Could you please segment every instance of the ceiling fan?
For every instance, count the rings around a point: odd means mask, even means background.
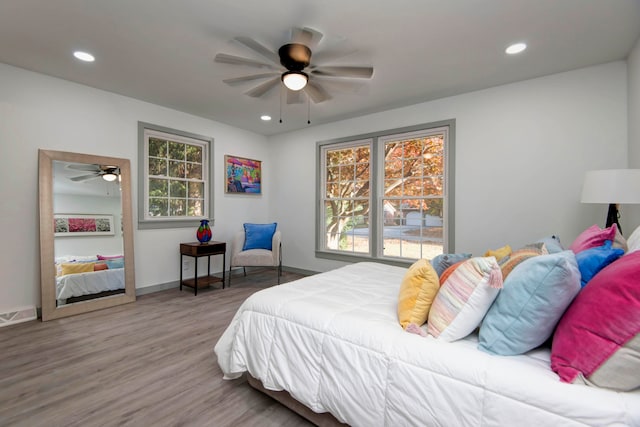
[[[235,40],[263,57],[268,61],[257,60],[221,53],[217,54],[214,58],[215,62],[259,68],[271,70],[267,72],[222,80],[232,86],[248,82],[267,79],[267,80],[245,92],[246,95],[256,98],[261,97],[282,82],[287,89],[287,103],[291,104],[304,102],[300,95],[302,91],[315,103],[319,103],[329,100],[331,96],[321,83],[323,79],[370,79],[373,74],[373,67],[367,66],[322,66],[315,62],[319,58],[330,59],[331,54],[321,52],[315,56],[312,63],[312,50],[316,48],[323,35],[315,29],[305,28],[292,28],[290,42],[281,46],[277,53],[249,37],[236,37]]]
[[[88,171],[93,173],[89,174],[72,177],[69,180],[76,182],[80,182],[102,177],[106,181],[115,181],[121,172],[117,166],[109,165],[87,164],[69,164],[66,168],[82,171]]]

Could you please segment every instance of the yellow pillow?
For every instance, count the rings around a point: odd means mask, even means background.
[[[93,272],[95,263],[63,263],[61,266],[61,274],[63,275],[80,273],[89,272]]]
[[[420,259],[411,266],[404,277],[399,291],[398,316],[401,325],[405,329],[412,323],[419,327],[426,322],[431,305],[439,289],[439,278],[437,273],[428,260],[424,259]]]
[[[484,255],[484,257],[494,256],[496,259],[496,261],[500,261],[503,258],[510,255],[512,252],[511,246],[507,245],[506,246],[493,250],[488,250]]]

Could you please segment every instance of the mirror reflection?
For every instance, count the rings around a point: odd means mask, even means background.
[[[123,243],[121,225],[122,206],[121,201],[120,173],[117,166],[111,165],[79,163],[53,160],[53,205],[55,225],[54,236],[54,249],[56,272],[56,307],[64,305],[125,292]]]
[[[46,150],[39,150],[39,161],[41,276],[42,320],[48,320],[135,301],[130,180],[130,161],[125,159]]]

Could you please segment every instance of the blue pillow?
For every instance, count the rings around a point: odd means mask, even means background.
[[[455,253],[453,254],[442,254],[435,257],[431,260],[431,263],[438,275],[439,278],[445,270],[452,265],[464,260],[471,258],[472,254],[468,253]]]
[[[547,250],[550,254],[561,252],[565,250],[563,247],[559,237],[555,235],[551,235],[543,238],[537,241],[536,243],[544,243]]]
[[[124,268],[124,258],[116,258],[112,259],[104,260],[104,261],[107,265],[109,269],[113,269]]]
[[[566,309],[580,291],[580,274],[575,256],[571,249],[559,253],[535,256],[524,261],[515,267],[505,280],[503,288],[488,311],[480,327],[478,348],[488,353],[507,356],[522,354],[541,345],[551,336],[556,325]]]
[[[277,227],[277,223],[268,224],[256,224],[244,223],[245,239],[243,247],[243,251],[253,249],[261,249],[272,250],[272,239]]]
[[[619,248],[612,248],[612,240],[608,240],[601,246],[587,249],[576,254],[576,258],[581,276],[581,286],[583,287],[602,269],[620,257],[624,254],[624,250]]]

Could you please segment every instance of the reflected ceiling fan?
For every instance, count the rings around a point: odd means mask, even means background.
[[[80,182],[102,177],[106,181],[115,181],[120,176],[120,171],[117,166],[109,165],[87,164],[68,164],[67,168],[75,170],[93,172],[89,174],[72,177],[69,180],[76,182]]]
[[[261,97],[282,82],[287,89],[287,104],[303,103],[300,93],[305,93],[315,103],[319,103],[329,100],[331,96],[321,83],[325,79],[371,79],[373,74],[373,67],[367,66],[324,66],[317,64],[318,59],[327,61],[331,59],[331,53],[325,53],[321,52],[312,59],[312,50],[316,48],[323,35],[316,30],[308,28],[293,28],[291,32],[291,41],[278,49],[277,53],[249,37],[236,37],[235,40],[267,60],[262,61],[221,53],[215,56],[214,62],[267,69],[271,71],[262,73],[227,79],[222,81],[232,86],[252,81],[267,80],[243,93],[254,98]]]

